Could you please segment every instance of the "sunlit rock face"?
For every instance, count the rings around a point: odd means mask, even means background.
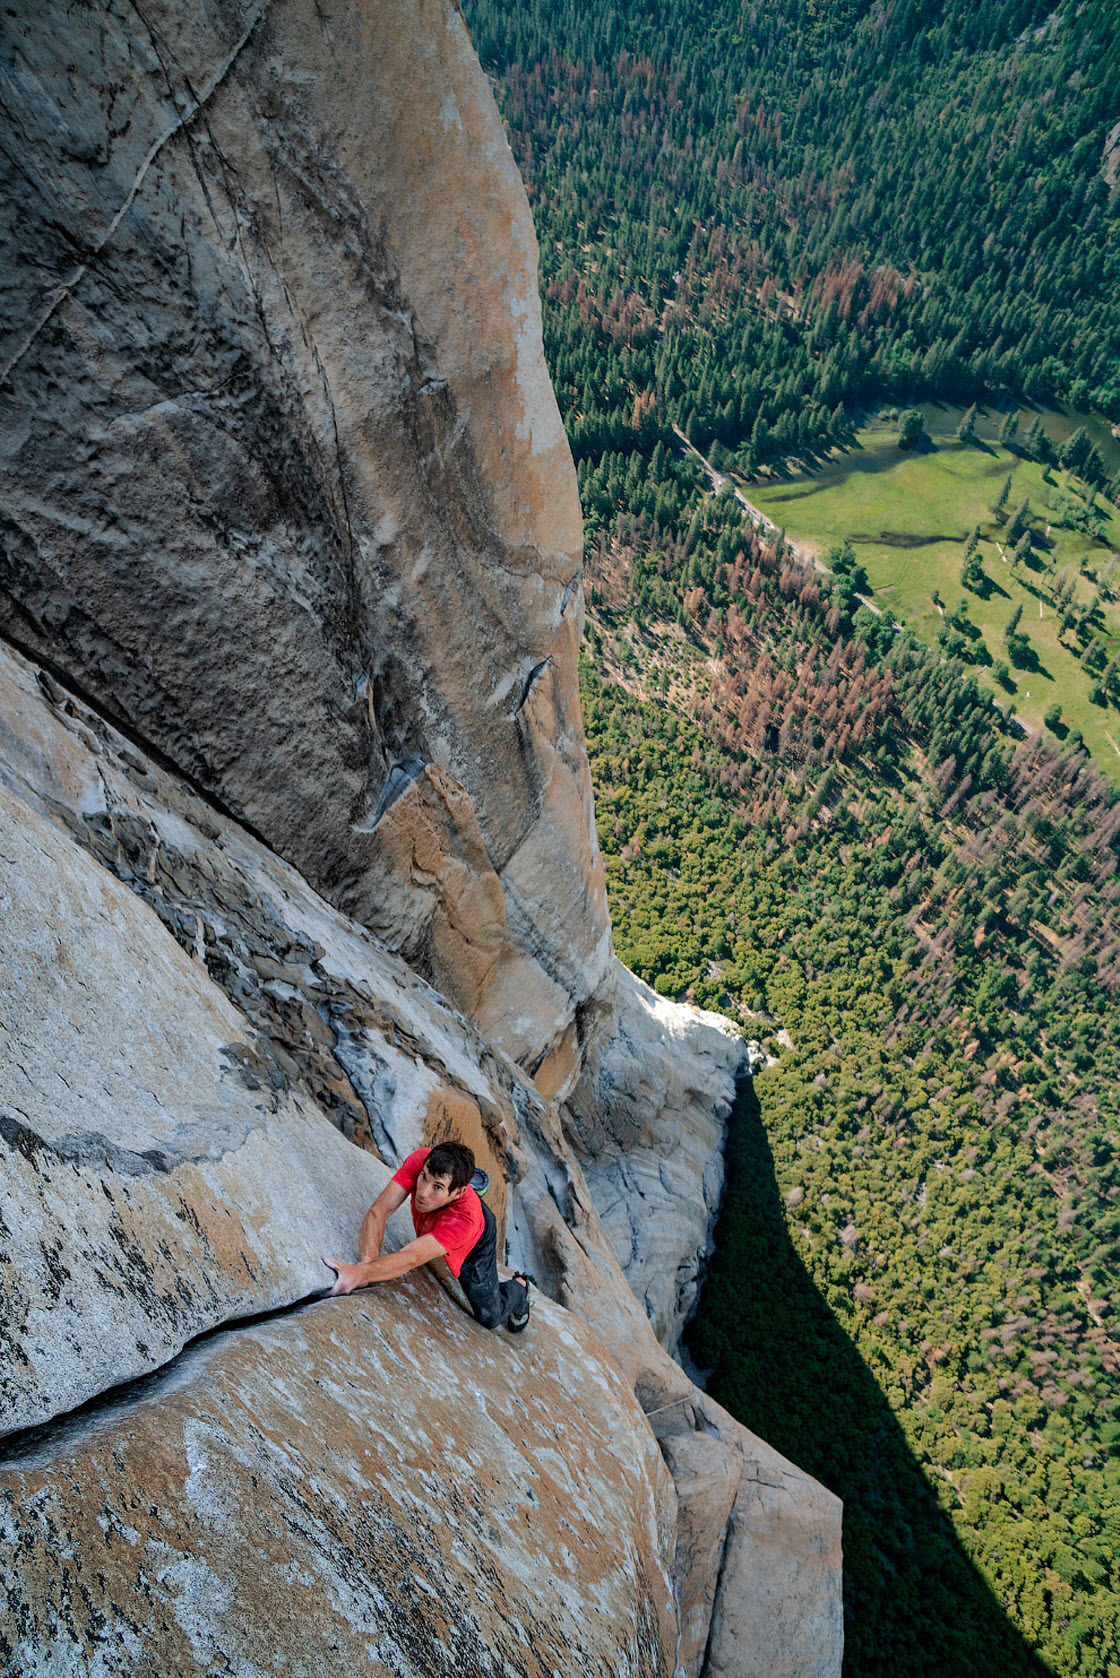
[[[565,1105],[565,1131],[580,1159],[595,1204],[630,1287],[644,1306],[657,1337],[674,1352],[698,1294],[702,1261],[708,1255],[723,1183],[722,1146],[743,1044],[721,1017],[663,999],[616,962],[601,996],[611,996],[608,1024],[590,1041],[584,1077]]]
[[[513,1345],[473,1323],[426,1275],[392,1290],[315,1305],[271,1323],[226,1333],[188,1352],[161,1382],[9,1460],[0,1474],[0,1529],[4,1542],[0,1643],[19,1672],[87,1672],[125,1675],[304,1672],[349,1678],[356,1670],[409,1678],[453,1678],[465,1671],[604,1678],[672,1678],[676,1620],[666,1549],[674,1518],[672,1482],[640,1409],[601,1344],[568,1313],[545,1303],[530,1334]]]
[[[668,1355],[692,1300],[721,1182],[720,1146],[738,1050],[721,1032],[651,995],[613,962],[576,684],[581,536],[573,470],[541,355],[535,248],[525,197],[459,13],[447,0],[68,7],[50,1],[8,9],[0,41],[5,113],[0,276],[0,1363],[0,1506],[7,1570],[3,1657],[40,1673],[447,1669],[523,1673],[834,1675],[841,1664],[839,1503],[700,1393]],[[328,1278],[319,1256],[352,1257],[361,1212],[409,1150],[450,1133],[469,1140],[486,1169],[506,1257],[535,1274],[541,1305],[524,1339],[486,1335],[429,1276],[353,1301],[300,1306]]]
[[[6,1028],[0,1066],[0,1293],[4,1309],[4,1354],[0,1362],[0,1433],[42,1422],[121,1381],[158,1368],[192,1338],[220,1323],[297,1300],[330,1280],[320,1256],[349,1256],[364,1211],[408,1151],[453,1132],[469,1141],[494,1181],[489,1200],[502,1224],[519,1077],[437,993],[359,925],[337,914],[296,872],[16,654],[0,647],[0,1015]]]

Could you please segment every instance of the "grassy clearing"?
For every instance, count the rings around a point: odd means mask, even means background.
[[[897,424],[879,420],[859,432],[854,449],[809,475],[749,487],[749,497],[798,542],[820,553],[848,538],[867,573],[877,606],[933,645],[946,618],[965,604],[968,619],[979,631],[976,672],[1031,729],[1041,729],[1046,711],[1056,703],[1061,707],[1060,737],[1077,728],[1107,774],[1120,783],[1120,708],[1113,698],[1095,703],[1089,698],[1095,677],[1081,662],[1093,637],[1102,643],[1097,660],[1120,658],[1120,564],[1110,587],[1102,586],[1112,556],[1120,551],[1120,512],[1098,497],[1107,517],[1100,538],[1057,526],[1056,513],[1072,486],[1063,471],[1013,456],[991,439],[980,446],[962,445],[954,434],[959,415],[952,410],[926,410],[933,448],[907,455],[897,449]],[[1029,557],[1016,563],[1003,526],[991,510],[1009,473],[1008,515],[1029,498],[1036,544]],[[979,594],[961,584],[965,540],[978,526],[984,579]],[[1068,574],[1074,608],[1096,607],[1096,617],[1079,633],[1063,628],[1058,586]],[[1018,665],[1013,664],[1003,637],[1016,608],[1022,608],[1019,629],[1030,643]],[[1001,662],[1009,668],[1006,681],[998,680],[994,668]]]

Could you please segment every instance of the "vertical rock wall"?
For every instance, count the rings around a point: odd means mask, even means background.
[[[517,1059],[559,1087],[576,1069],[575,1015],[606,973],[609,933],[576,688],[581,534],[574,473],[541,353],[535,243],[524,192],[458,10],[441,0],[361,6],[342,0],[72,9],[57,0],[5,17],[3,194],[8,214],[0,296],[0,457],[3,461],[0,622],[16,643],[61,665],[104,706],[253,827],[334,903],[387,936]]]

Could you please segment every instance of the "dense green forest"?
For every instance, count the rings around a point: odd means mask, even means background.
[[[570,0],[473,0],[467,11],[479,53],[492,74],[534,207],[540,241],[548,358],[577,460],[648,448],[675,421],[703,448],[716,439],[746,465],[824,446],[845,435],[853,406],[914,395],[972,399],[986,391],[1094,408],[1120,420],[1120,198],[1102,176],[1106,135],[1116,119],[1120,37],[1111,0],[1053,6],[1051,0],[942,1],[782,0],[766,5],[717,0],[700,9],[681,0],[583,7]]]
[[[690,1343],[715,1397],[845,1497],[846,1671],[900,1674],[1037,1671],[1011,1625],[1060,1673],[1109,1673],[1120,1630],[1119,1349],[1107,1326],[1120,1224],[1120,1026],[1115,838],[1120,808],[1079,752],[1001,738],[991,705],[963,670],[908,642],[876,655],[875,620],[858,608],[848,634],[825,628],[844,600],[814,599],[819,584],[743,532],[743,561],[720,568],[731,599],[691,632],[624,591],[625,565],[601,578],[584,701],[619,955],[658,988],[746,1018],[779,1062],[756,1081],[766,1142],[752,1136],[749,1107],[733,1119],[728,1185],[714,1259]],[[985,1592],[962,1557],[973,1563],[1011,1623],[985,1609]],[[688,704],[690,681],[714,697]]]
[[[932,398],[995,405],[1063,404],[1120,421],[1120,191],[1114,191],[1118,33],[1112,4],[874,0],[576,6],[568,0],[469,0],[467,14],[529,187],[541,245],[547,352],[580,474],[587,533],[586,725],[619,955],[663,993],[722,1009],[768,1046],[773,1063],[744,1094],[730,1125],[727,1191],[691,1346],[717,1398],[844,1497],[847,1674],[1089,1674],[1120,1678],[1120,1349],[1112,1327],[1120,1224],[1120,805],[1073,733],[1025,735],[976,676],[964,626],[931,647],[866,608],[858,557],[840,544],[821,573],[751,527],[733,493],[716,494],[675,428],[745,477],[847,445],[867,410]],[[1069,494],[1086,507],[1118,487],[1082,440]],[[1028,427],[1014,446],[1036,460],[1048,445]]]

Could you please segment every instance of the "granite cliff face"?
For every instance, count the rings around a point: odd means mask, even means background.
[[[36,4],[8,31],[4,197],[12,220],[3,301],[5,532],[0,618],[16,641],[62,665],[103,708],[132,727],[298,867],[330,901],[397,944],[507,1051],[558,1086],[575,1071],[574,1016],[603,980],[610,940],[573,671],[580,626],[580,520],[572,466],[542,359],[533,239],[522,188],[458,11],[430,1],[417,7],[205,4],[107,8],[102,20]]]
[[[613,961],[576,687],[580,530],[573,471],[542,359],[532,223],[489,91],[452,4],[235,3],[10,11],[0,58],[6,131],[0,365],[0,1204],[0,1450],[6,1589],[0,1648],[23,1671],[312,1671],[451,1672],[552,1673],[836,1673],[840,1657],[838,1504],[699,1393],[672,1360],[719,1198],[721,1141],[739,1050],[716,1026],[652,996]],[[453,1132],[476,1147],[510,1252],[548,1294],[522,1342],[486,1334],[427,1276],[350,1300],[302,1305],[324,1282],[320,1254],[349,1255],[363,1208],[411,1147]]]

